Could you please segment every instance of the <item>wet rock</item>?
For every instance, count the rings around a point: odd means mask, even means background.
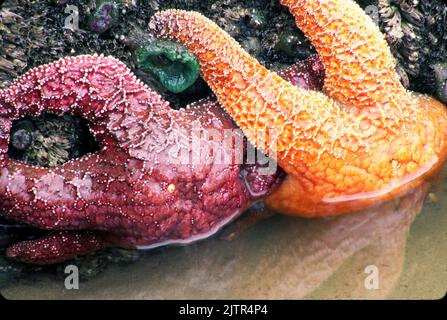
[[[262,49],[260,40],[258,38],[254,37],[247,37],[241,44],[244,49],[251,55],[254,56],[258,56],[260,53]]]
[[[258,30],[263,29],[266,23],[266,18],[264,14],[261,10],[255,9],[250,9],[246,17],[248,26],[254,29]]]
[[[277,49],[290,57],[303,58],[309,55],[310,51],[307,45],[306,46],[306,41],[303,35],[297,30],[286,30],[281,32],[279,36],[279,40],[277,44]]]
[[[384,33],[394,55],[398,61],[398,68],[404,85],[413,90],[434,95],[439,99],[446,102],[442,86],[439,80],[438,66],[447,62],[447,3],[442,0],[422,0],[418,1],[406,0],[378,0],[369,2],[379,7],[379,24]]]
[[[99,34],[103,33],[107,31],[118,23],[120,17],[121,1],[98,1],[96,10],[92,14],[89,20],[88,25],[90,30],[94,32]]]

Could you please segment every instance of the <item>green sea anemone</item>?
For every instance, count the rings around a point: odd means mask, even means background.
[[[137,59],[137,64],[139,68],[151,72],[165,88],[174,93],[179,93],[192,86],[199,77],[200,67],[196,57],[190,53],[186,48],[174,42],[162,40],[154,40],[141,46],[134,51]]]

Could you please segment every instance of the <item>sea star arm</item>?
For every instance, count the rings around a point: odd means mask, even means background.
[[[38,239],[24,241],[11,245],[7,251],[7,256],[12,259],[25,263],[36,264],[53,264],[62,262],[66,260],[72,259],[78,255],[98,250],[112,245],[107,239],[107,237],[97,232],[83,231],[57,231]]]
[[[122,215],[117,204],[130,203],[131,199],[122,200],[121,194],[131,187],[129,181],[122,180],[126,175],[126,164],[130,152],[138,153],[141,148],[137,146],[147,130],[144,126],[150,127],[154,125],[155,119],[152,114],[166,109],[167,105],[160,97],[138,82],[126,66],[115,58],[99,56],[80,56],[60,60],[33,70],[16,80],[8,90],[0,91],[0,127],[2,133],[0,137],[0,198],[2,206],[8,217],[46,229],[79,229],[100,227],[105,228],[108,220],[119,219]],[[26,115],[38,116],[43,112],[79,114],[89,121],[90,128],[100,145],[101,150],[97,153],[84,156],[66,163],[62,167],[50,168],[37,167],[10,159],[7,154],[9,138],[9,131],[14,120]],[[160,117],[158,124],[164,123]],[[110,202],[113,197],[118,200]],[[102,209],[97,209],[98,203]]]
[[[201,65],[202,76],[208,83],[216,95],[220,103],[230,114],[252,142],[257,141],[257,146],[266,151],[282,153],[286,153],[290,151],[288,146],[281,145],[276,148],[269,148],[266,141],[261,145],[263,137],[268,140],[269,131],[278,130],[280,135],[279,142],[288,139],[283,136],[292,134],[286,129],[291,129],[292,123],[287,123],[284,129],[283,120],[292,114],[299,115],[313,119],[318,117],[324,119],[321,113],[331,114],[323,110],[330,110],[338,107],[331,99],[319,92],[297,88],[283,79],[277,74],[266,69],[244,51],[237,42],[210,20],[198,13],[179,10],[168,10],[156,14],[149,25],[160,37],[178,40],[197,56]],[[295,110],[294,106],[302,106],[299,110]],[[284,93],[278,98],[278,92]]]
[[[286,5],[294,16],[297,25],[316,48],[325,66],[325,90],[331,97],[349,105],[360,106],[374,106],[378,103],[384,103],[390,96],[401,94],[405,91],[399,80],[398,75],[395,70],[395,62],[387,43],[375,24],[354,1],[338,0],[280,0],[281,4]]]

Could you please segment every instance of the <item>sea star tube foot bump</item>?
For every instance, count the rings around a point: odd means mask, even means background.
[[[399,196],[418,186],[441,167],[446,158],[447,118],[444,106],[432,98],[408,92],[401,84],[394,68],[394,60],[380,30],[357,4],[349,0],[284,0],[280,2],[287,6],[295,17],[298,26],[315,46],[323,62],[326,73],[323,92],[297,88],[264,67],[242,49],[239,44],[213,22],[199,13],[173,9],[156,13],[148,26],[158,37],[179,41],[198,57],[202,75],[216,95],[219,102],[228,112],[251,142],[264,151],[277,159],[278,163],[288,174],[285,182],[267,198],[267,204],[279,212],[310,217],[343,214],[367,208]],[[276,143],[272,146],[257,136],[271,132],[273,127]]]

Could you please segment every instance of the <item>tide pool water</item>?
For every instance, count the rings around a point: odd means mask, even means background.
[[[163,248],[145,252],[138,261],[124,265],[112,265],[99,275],[89,280],[80,279],[79,290],[67,290],[64,284],[66,275],[61,272],[60,277],[43,273],[33,275],[32,280],[24,277],[2,289],[1,293],[8,299],[236,299],[335,299],[339,298],[394,299],[438,299],[445,295],[447,288],[447,193],[446,176],[428,191],[424,186],[401,198],[366,211],[336,218],[304,219],[277,215],[253,226],[231,241],[219,240],[219,235],[188,246]]]

